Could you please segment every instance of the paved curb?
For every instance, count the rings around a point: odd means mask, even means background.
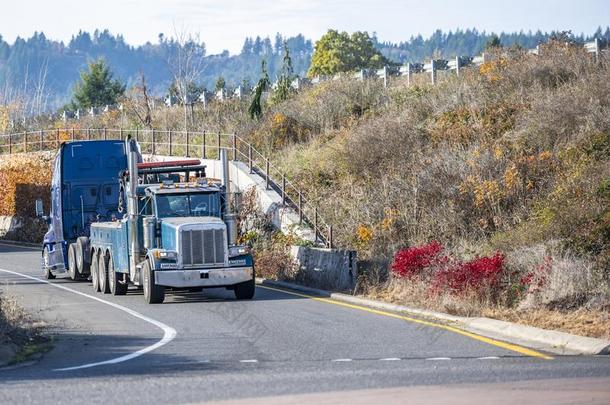
[[[41,243],[34,243],[24,242],[11,240],[1,239],[0,237],[0,244],[11,245],[25,247],[37,248],[41,248]]]
[[[332,292],[303,286],[287,282],[257,278],[258,284],[284,288],[299,291],[333,299],[339,301],[395,312],[404,312],[423,317],[457,324],[462,328],[479,334],[503,338],[509,341],[515,341],[519,343],[530,343],[537,347],[554,353],[565,354],[600,355],[610,355],[610,341],[594,338],[579,336],[557,331],[543,329],[510,322],[481,317],[476,318],[455,316],[443,313],[397,305],[358,297],[346,294]]]

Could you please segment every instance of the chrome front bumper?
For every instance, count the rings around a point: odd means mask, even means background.
[[[190,287],[215,287],[230,286],[253,279],[253,267],[233,267],[231,268],[207,269],[179,270],[158,270],[154,272],[155,278],[155,283],[162,286],[179,288]]]

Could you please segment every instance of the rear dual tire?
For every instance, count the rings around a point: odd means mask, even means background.
[[[95,251],[92,255],[91,276],[93,290],[96,292],[100,292],[99,279],[99,257],[101,253],[99,251]]]
[[[108,278],[108,258],[104,252],[100,252],[98,256],[98,279],[99,291],[105,294],[110,293]]]
[[[113,261],[111,254],[108,261],[108,274],[109,290],[112,295],[126,295],[128,286],[126,282],[124,282],[122,273],[116,273]]]
[[[80,280],[79,272],[77,267],[76,252],[76,244],[71,242],[68,246],[68,270],[69,276],[71,280],[76,281]]]
[[[84,278],[91,273],[90,272],[91,263],[90,250],[89,238],[85,236],[82,236],[77,238],[75,249],[76,263],[78,272],[81,278]]]
[[[90,274],[91,260],[89,256],[89,242],[87,237],[78,237],[76,242],[68,244],[68,271],[70,278],[74,281],[83,280],[86,276]]]

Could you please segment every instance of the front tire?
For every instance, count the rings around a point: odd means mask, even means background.
[[[79,271],[77,267],[76,252],[76,243],[70,243],[68,247],[68,270],[70,279],[77,282],[80,278]]]
[[[108,280],[108,271],[107,267],[108,261],[106,256],[102,250],[99,254],[98,265],[98,271],[99,287],[101,292],[105,294],[110,293],[110,290]]]
[[[51,271],[49,266],[50,260],[50,254],[47,246],[46,245],[43,249],[42,260],[42,264],[43,268],[44,278],[48,280],[55,279],[55,275],[53,275]]]
[[[123,278],[121,273],[116,273],[114,264],[112,256],[110,256],[108,262],[108,274],[109,288],[112,295],[125,295],[127,291],[127,284],[123,283],[119,278]]]
[[[238,300],[248,300],[253,298],[255,293],[255,276],[251,280],[234,285],[234,294]]]
[[[151,268],[150,264],[147,260],[142,267],[142,281],[144,297],[146,303],[151,304],[163,303],[165,295],[165,287],[156,285],[154,279],[154,273]]]

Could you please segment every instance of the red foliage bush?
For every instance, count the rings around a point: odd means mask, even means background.
[[[520,285],[530,294],[539,292],[546,283],[548,277],[552,270],[552,257],[547,256],[541,264],[537,266],[535,270],[526,274],[520,278]]]
[[[457,262],[450,266],[435,273],[431,285],[431,291],[437,293],[444,291],[449,291],[457,294],[468,291],[475,291],[480,292],[487,288],[494,288],[498,286],[504,269],[504,256],[501,252],[497,252],[493,257],[480,257],[468,262]]]
[[[411,278],[415,276],[420,276],[425,269],[438,262],[443,261],[444,257],[439,257],[440,252],[443,250],[443,246],[435,240],[425,245],[417,247],[411,247],[400,250],[396,253],[391,266],[392,273],[397,276],[403,278]]]
[[[453,294],[459,294],[473,291],[480,293],[490,288],[494,289],[499,286],[504,269],[504,256],[500,251],[490,257],[479,257],[471,261],[463,262],[453,258],[449,255],[443,254],[443,246],[435,240],[425,245],[406,248],[397,252],[391,266],[392,273],[397,277],[410,279],[416,277],[429,281],[429,290],[431,294],[438,294],[442,292],[449,292]]]

